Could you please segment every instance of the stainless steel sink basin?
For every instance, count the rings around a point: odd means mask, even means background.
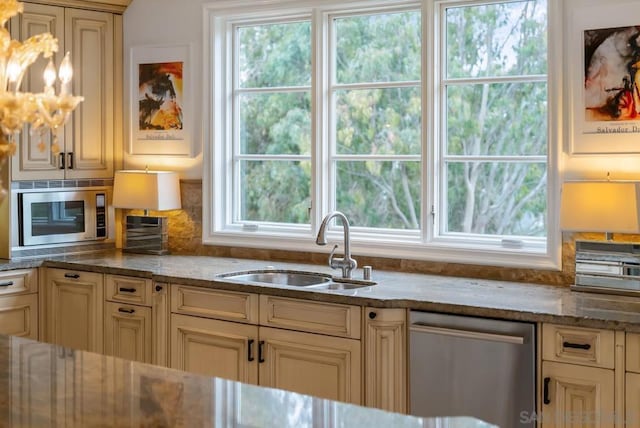
[[[264,270],[254,271],[234,273],[220,275],[221,278],[229,279],[242,282],[246,282],[266,284],[272,284],[292,286],[303,287],[315,286],[330,283],[332,279],[329,275],[308,272],[290,271]]]
[[[274,285],[300,287],[312,289],[332,290],[336,291],[351,290],[371,286],[377,284],[372,281],[355,280],[338,278],[333,278],[327,274],[302,271],[269,269],[227,273],[218,275],[218,278],[243,283],[251,284]]]

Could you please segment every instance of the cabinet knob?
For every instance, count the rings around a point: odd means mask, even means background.
[[[160,285],[156,285],[155,287],[155,291],[158,292],[162,291],[163,287]]]
[[[372,320],[376,318],[377,317],[377,313],[373,311],[370,311],[368,315],[371,320],[372,318]]]

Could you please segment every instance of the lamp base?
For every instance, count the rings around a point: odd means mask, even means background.
[[[168,247],[168,217],[136,216],[130,215],[126,217],[126,226],[123,249],[123,252],[130,253],[161,255],[171,254]]]

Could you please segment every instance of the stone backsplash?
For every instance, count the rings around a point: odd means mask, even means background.
[[[327,263],[327,253],[321,253],[220,246],[205,246],[202,242],[202,184],[200,180],[181,180],[182,209],[161,213],[169,218],[169,244],[172,254],[193,255],[205,255],[223,257],[230,257],[323,264]],[[499,267],[413,260],[357,256],[359,266],[370,265],[377,269],[452,276],[512,281],[567,286],[574,282],[575,270],[575,239],[603,240],[603,234],[575,234],[565,233],[563,237],[562,254],[562,271],[557,271]],[[640,236],[618,235],[617,239],[636,241],[640,240]]]

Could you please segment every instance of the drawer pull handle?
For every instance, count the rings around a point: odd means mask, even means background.
[[[135,311],[134,309],[120,308],[117,310],[122,313],[132,314],[136,312]]]
[[[136,292],[136,288],[126,288],[120,287],[119,290],[121,292],[132,293]]]
[[[588,350],[592,347],[591,346],[590,344],[582,344],[567,342],[566,341],[562,343],[564,348],[580,349],[584,350]]]
[[[251,362],[255,360],[254,356],[253,355],[253,345],[255,341],[254,339],[249,339],[248,342],[248,353],[247,357],[249,362]]]
[[[549,386],[551,379],[550,377],[546,377],[544,378],[543,397],[543,403],[546,405],[551,404],[551,400],[549,398]]]
[[[80,276],[79,274],[75,274],[67,273],[63,276],[66,278],[74,279],[78,279]]]
[[[261,340],[260,342],[259,340],[258,353],[258,361],[259,363],[263,363],[265,362],[264,355],[264,347],[265,341]]]
[[[15,283],[12,281],[6,281],[8,282],[4,282],[0,283],[0,287],[8,287],[13,285]]]

